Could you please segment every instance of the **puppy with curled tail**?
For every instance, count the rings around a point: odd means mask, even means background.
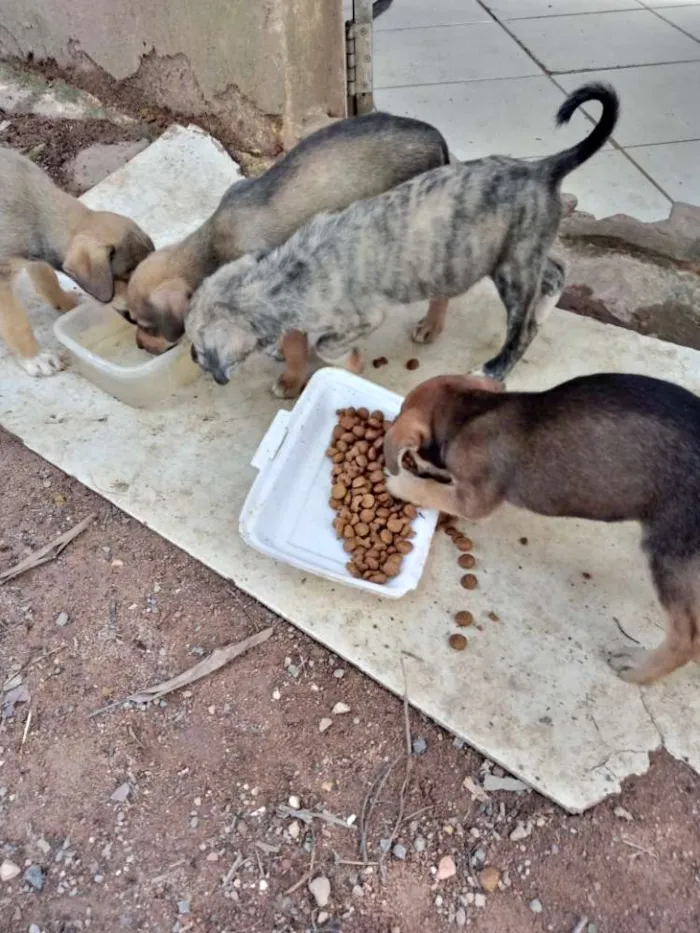
[[[672,383],[639,375],[599,374],[574,379],[546,391],[529,393],[505,392],[503,386],[472,377],[444,376],[428,380],[409,393],[385,440],[388,492],[417,506],[435,509],[471,520],[483,519],[505,502],[542,515],[610,522],[633,521],[641,523],[643,547],[660,602],[666,613],[666,638],[661,646],[650,652],[627,647],[612,652],[607,660],[625,681],[650,684],[691,660],[700,661],[700,397]],[[404,454],[413,454],[420,476],[403,468]]]

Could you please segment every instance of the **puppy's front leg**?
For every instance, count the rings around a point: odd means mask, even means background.
[[[0,334],[24,370],[31,376],[49,376],[64,368],[64,362],[59,354],[49,351],[42,352],[36,340],[26,310],[14,294],[11,279],[1,279],[0,284]]]
[[[406,501],[421,508],[433,509],[462,517],[466,517],[454,483],[442,483],[432,479],[418,477],[402,468],[397,475],[388,474],[386,482],[387,490],[392,496]]]
[[[309,365],[309,346],[306,334],[298,330],[290,330],[283,335],[281,342],[281,349],[283,357],[286,362],[286,368],[273,385],[272,391],[275,396],[288,399],[297,397],[301,392],[307,380]]]
[[[27,271],[38,294],[42,297],[57,311],[65,312],[74,308],[79,304],[80,299],[75,295],[65,291],[61,287],[55,271],[48,263],[41,261],[34,261],[27,264]]]
[[[444,299],[431,299],[429,303],[427,314],[417,325],[412,335],[414,342],[421,344],[429,344],[435,341],[439,335],[443,332],[448,305],[448,300]]]

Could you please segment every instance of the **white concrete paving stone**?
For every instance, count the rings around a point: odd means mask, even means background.
[[[585,69],[599,69],[700,59],[700,44],[649,10],[641,9],[634,11],[565,16],[511,21],[508,26],[511,31],[546,69],[552,72],[573,72]]]
[[[398,604],[334,585],[268,560],[245,546],[235,529],[240,508],[255,475],[249,460],[281,404],[268,391],[277,367],[270,359],[250,360],[225,389],[201,378],[152,411],[128,409],[70,371],[40,381],[25,376],[0,344],[0,423],[33,450],[225,577],[396,694],[405,690],[400,658],[405,659],[409,699],[415,707],[568,810],[579,811],[618,791],[625,777],[649,769],[649,752],[661,746],[700,771],[700,672],[690,665],[659,685],[642,691],[617,679],[604,662],[605,646],[619,637],[615,623],[644,645],[657,645],[662,633],[661,615],[641,552],[637,527],[540,518],[509,508],[469,532],[475,541],[480,587],[469,595],[469,607],[482,627],[473,626],[468,651],[456,655],[447,645],[451,614],[465,606],[451,542],[437,535],[420,588]],[[171,132],[90,193],[91,206],[125,210],[161,241],[166,210],[178,231],[201,222],[238,170],[213,141],[180,131]],[[700,353],[555,309],[511,380],[513,389],[537,389],[589,371],[631,371],[663,376],[700,392]],[[422,306],[392,315],[372,340],[372,350],[395,361],[367,377],[403,394],[417,381],[447,371],[465,371],[491,354],[503,339],[504,314],[492,287],[486,283],[452,305],[443,339],[421,350],[421,373],[411,373],[400,363],[417,352],[407,335]],[[56,315],[43,305],[32,316],[43,343]],[[185,177],[191,180],[186,198],[173,196]],[[499,613],[499,623],[487,620],[489,610]]]
[[[663,9],[669,7],[693,6],[698,5],[698,0],[638,0],[641,4],[651,9]]]
[[[540,17],[552,17],[575,14],[640,9],[643,5],[641,0],[484,0],[485,6],[492,11],[502,21]]]
[[[463,160],[498,154],[522,158],[546,156],[576,143],[591,131],[591,123],[580,113],[575,114],[568,125],[556,129],[554,115],[566,96],[548,77],[530,77],[525,78],[470,82],[447,85],[426,85],[417,87],[380,89],[375,94],[376,107],[398,114],[425,120],[436,126],[443,132],[454,155]]]
[[[695,141],[679,142],[642,147],[632,147],[627,150],[629,156],[643,168],[664,190],[675,201],[700,205],[700,139]]]
[[[567,176],[563,184],[564,190],[578,196],[578,210],[590,213],[599,218],[619,213],[624,213],[646,222],[668,218],[671,203],[623,153],[618,151],[599,152],[582,166]]]
[[[698,89],[700,85],[700,61],[675,64],[603,70],[580,74],[558,75],[555,81],[569,93],[586,81],[601,81],[613,84],[621,98],[621,115],[614,136],[617,143],[624,147],[700,138],[700,107],[698,103]]]
[[[492,22],[492,18],[476,0],[414,0],[395,0],[390,8],[373,22],[375,32],[390,30],[445,25],[466,24],[482,22]]]
[[[492,23],[477,24],[376,32],[374,39],[375,58],[374,67],[374,88],[381,88],[443,83],[541,74],[541,70],[499,24]]]
[[[671,7],[659,9],[657,12],[666,20],[685,32],[690,34],[696,39],[700,40],[700,6],[686,6],[682,7]]]

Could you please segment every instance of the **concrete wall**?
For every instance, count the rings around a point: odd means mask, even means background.
[[[0,56],[7,58],[55,59],[60,66],[97,70],[140,90],[144,100],[194,117],[206,113],[233,122],[238,134],[261,152],[270,153],[282,142],[287,146],[302,135],[305,121],[325,115],[336,117],[345,113],[343,0],[0,0]]]

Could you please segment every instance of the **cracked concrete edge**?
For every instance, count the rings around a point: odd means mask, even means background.
[[[677,263],[691,271],[700,272],[700,207],[679,202],[673,204],[668,218],[660,221],[644,222],[625,214],[618,214],[598,219],[589,214],[572,210],[563,218],[560,229],[560,237],[566,242],[577,242],[597,243],[624,250],[638,251],[651,257],[658,257]],[[563,199],[572,197],[564,194]]]
[[[108,121],[120,125],[132,125],[136,123],[135,119],[105,105],[92,94],[75,88],[60,80],[48,82],[36,75],[19,70],[4,62],[0,62],[0,107],[8,116],[29,114],[56,119],[77,120],[95,119]]]

